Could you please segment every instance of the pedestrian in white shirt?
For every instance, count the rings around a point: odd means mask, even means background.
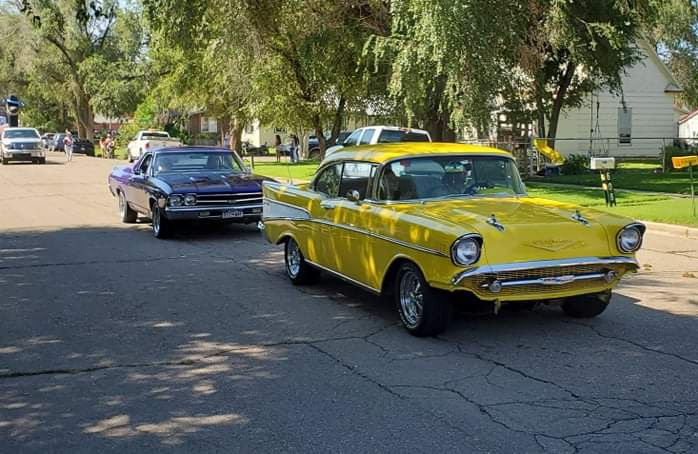
[[[63,140],[65,155],[66,155],[66,159],[68,163],[72,162],[73,143],[73,139],[72,134],[67,128],[66,130],[66,134]]]

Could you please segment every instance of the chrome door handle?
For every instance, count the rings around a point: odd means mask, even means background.
[[[335,208],[335,206],[333,203],[327,202],[321,202],[320,205],[320,207],[327,210],[331,210]]]

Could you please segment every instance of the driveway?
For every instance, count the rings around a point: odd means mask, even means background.
[[[626,453],[698,452],[698,242],[650,231],[640,258],[644,270],[625,282],[602,317],[587,321],[572,320],[553,307],[495,315],[460,315],[443,336],[420,340],[402,330],[391,304],[328,277],[315,286],[292,287],[284,275],[280,248],[264,243],[254,227],[186,228],[170,241],[153,240],[147,223],[127,226],[117,223],[116,202],[106,190],[106,176],[115,162],[77,156],[72,164],[64,165],[59,154],[52,154],[46,166],[14,165],[0,167],[0,452],[156,452],[165,448],[183,452],[483,452]]]

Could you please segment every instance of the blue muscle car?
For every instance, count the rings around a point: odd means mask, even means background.
[[[167,238],[172,232],[176,220],[211,220],[242,223],[257,223],[262,217],[262,183],[267,178],[251,174],[237,154],[226,149],[194,147],[163,148],[146,152],[134,164],[114,167],[109,177],[109,189],[114,196],[118,197],[121,220],[125,223],[135,223],[139,213],[152,219],[152,234],[157,238]]]

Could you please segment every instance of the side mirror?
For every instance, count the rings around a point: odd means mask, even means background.
[[[141,168],[139,167],[135,168],[134,167],[133,174],[136,175],[141,175],[142,173]]]
[[[360,202],[361,198],[359,191],[355,190],[354,190],[347,192],[346,198],[350,201],[358,203]]]

